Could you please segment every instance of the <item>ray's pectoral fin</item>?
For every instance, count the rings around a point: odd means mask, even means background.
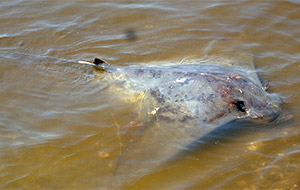
[[[118,161],[118,163],[114,173],[116,175],[126,175],[130,174],[132,178],[138,178],[148,174],[162,164],[169,160],[170,160],[180,152],[184,150],[187,146],[198,139],[201,134],[192,133],[195,128],[192,124],[179,122],[171,119],[164,119],[166,118],[159,119],[159,115],[155,115],[158,117],[149,123],[131,123],[131,124],[127,131],[129,133],[124,136],[122,141],[123,145],[123,149]]]
[[[199,131],[206,133],[209,128],[204,128],[201,130],[196,130],[200,128],[193,119],[186,121],[179,118],[185,118],[187,113],[178,110],[175,114],[173,109],[169,108],[168,104],[163,103],[161,94],[155,94],[150,90],[147,94],[149,99],[142,99],[143,104],[142,108],[138,110],[139,115],[137,120],[142,122],[132,122],[122,128],[120,135],[122,144],[122,149],[114,174],[119,176],[131,174],[132,178],[146,175],[158,166],[170,159],[185,148],[189,144],[198,139],[201,135]]]
[[[237,36],[236,36],[229,38],[218,40],[217,39],[214,45],[215,48],[207,51],[207,55],[205,59],[202,61],[237,67],[247,72],[251,76],[251,80],[255,83],[259,85],[261,85],[261,81],[257,75],[255,67],[255,62],[254,58],[253,53],[250,46],[249,47],[247,36],[242,33]]]
[[[131,122],[126,125],[121,127],[120,133],[121,147],[121,152],[116,165],[115,172],[114,170],[114,175],[118,175],[123,173],[127,173],[130,168],[134,168],[135,164],[134,160],[142,151],[143,144],[142,143],[145,132],[146,124],[142,122],[131,121]]]
[[[115,168],[114,175],[118,175],[127,174],[131,169],[136,168],[138,162],[142,162],[144,158],[141,156],[144,152],[145,142],[145,138],[147,138],[147,132],[149,125],[150,127],[154,120],[154,115],[152,110],[155,110],[155,107],[153,103],[152,99],[147,98],[148,92],[141,92],[142,95],[137,97],[129,98],[131,100],[128,102],[134,102],[136,106],[136,110],[134,111],[135,115],[135,120],[130,122],[124,126],[120,126],[119,134],[119,138],[121,142],[121,151]]]

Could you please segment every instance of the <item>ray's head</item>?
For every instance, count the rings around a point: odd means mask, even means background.
[[[219,92],[222,97],[223,101],[229,104],[229,112],[233,114],[236,118],[241,119],[249,120],[251,121],[266,122],[266,123],[282,121],[290,119],[292,116],[283,111],[282,106],[282,100],[278,94],[271,94],[266,91],[261,85],[256,83],[241,76],[235,76],[230,78],[230,82],[223,83],[223,86],[219,86]]]

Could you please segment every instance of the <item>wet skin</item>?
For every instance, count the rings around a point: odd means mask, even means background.
[[[249,71],[239,67],[226,65],[209,63],[178,65],[171,65],[131,66],[123,67],[110,65],[102,61],[98,61],[95,67],[101,71],[103,82],[107,82],[111,84],[111,88],[112,96],[127,99],[131,96],[137,96],[136,101],[140,103],[136,108],[137,116],[135,121],[131,121],[128,125],[122,127],[122,152],[114,174],[121,175],[130,172],[134,176],[143,175],[156,166],[166,161],[177,154],[190,144],[211,132],[224,124],[237,120],[245,120],[259,123],[260,124],[267,124],[274,122],[280,118],[283,112],[281,106],[281,98],[276,94],[269,94],[261,84],[256,75],[253,75],[253,70]]]

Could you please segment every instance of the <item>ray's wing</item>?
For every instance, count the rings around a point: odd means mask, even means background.
[[[114,174],[116,176],[125,176],[128,180],[141,177],[148,174],[158,166],[167,161],[183,150],[190,144],[197,140],[202,136],[211,131],[211,128],[198,125],[193,119],[185,121],[177,119],[185,113],[171,113],[173,112],[155,108],[158,102],[152,101],[151,105],[152,109],[133,122],[123,128],[124,133],[122,135],[122,152],[119,158]]]
[[[115,171],[115,175],[128,175],[132,177],[137,176],[141,177],[152,171],[156,167],[160,165],[164,162],[170,159],[187,146],[196,140],[199,139],[200,133],[194,134],[191,132],[194,127],[192,123],[186,124],[179,122],[163,120],[158,120],[148,124],[144,123],[131,123],[130,130],[127,135],[126,140],[123,140],[123,150],[121,155],[120,155],[116,170]],[[202,133],[206,133],[203,130]]]
[[[259,78],[256,73],[253,53],[251,49],[251,44],[248,43],[248,40],[246,35],[242,33],[237,36],[225,39],[217,40],[214,43],[214,49],[212,49],[208,50],[207,55],[207,57],[202,61],[204,62],[220,64],[232,66],[234,66],[243,70],[244,71],[248,72],[251,77],[252,75],[252,81],[261,86],[261,83]]]

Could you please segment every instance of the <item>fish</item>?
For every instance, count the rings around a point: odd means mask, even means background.
[[[133,181],[145,175],[182,151],[191,144],[220,127],[231,122],[243,120],[263,124],[268,124],[289,119],[282,108],[282,98],[277,94],[268,92],[261,82],[255,71],[253,56],[249,54],[241,54],[228,56],[219,54],[198,62],[178,64],[155,64],[120,66],[112,65],[101,59],[96,58],[91,65],[101,72],[102,82],[107,82],[111,87],[111,95],[120,99],[126,103],[136,102],[136,119],[121,127],[120,138],[122,150],[113,175],[127,177]]]

